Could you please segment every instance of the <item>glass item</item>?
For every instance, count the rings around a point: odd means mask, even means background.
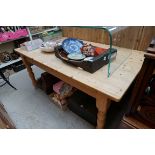
[[[132,50],[125,50],[125,52],[122,52],[118,50],[118,52],[116,53],[118,53],[116,58],[115,61],[111,61],[113,60],[113,56],[112,51],[113,47],[112,42],[113,42],[112,37],[112,35],[118,33],[118,31],[120,31],[128,27],[109,26],[80,26],[80,28],[98,29],[105,31],[106,31],[109,37],[108,36],[109,40],[109,51],[110,49],[109,58],[109,62],[107,66],[107,76],[108,78],[118,69],[120,65],[124,63],[124,61],[126,61],[131,54],[132,52]],[[100,54],[100,51],[96,52],[99,54]],[[105,34],[104,32],[103,35]]]
[[[110,77],[111,72],[110,71],[111,57],[112,53],[112,35],[108,28],[101,26],[93,26],[95,27],[91,26],[83,26],[80,28],[86,28],[99,29],[103,30],[107,32],[109,36],[109,43],[110,49],[109,47],[110,52],[109,57],[108,70],[108,75],[106,76]]]

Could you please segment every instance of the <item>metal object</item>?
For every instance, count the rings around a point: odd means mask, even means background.
[[[17,90],[7,79],[3,73],[1,69],[0,70],[0,75],[4,81],[14,89]]]

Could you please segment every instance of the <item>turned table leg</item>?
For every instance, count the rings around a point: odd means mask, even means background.
[[[97,117],[97,127],[96,128],[100,129],[104,128],[106,116],[107,110],[110,104],[110,101],[106,96],[100,95],[101,96],[97,96],[96,99],[96,106],[98,110]]]
[[[35,78],[34,74],[31,67],[31,64],[26,60],[24,56],[21,56],[22,60],[24,64],[27,69],[30,79],[31,78],[33,86],[36,87],[37,83],[36,79]]]

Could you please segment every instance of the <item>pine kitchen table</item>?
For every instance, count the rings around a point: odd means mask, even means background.
[[[104,128],[106,113],[110,103],[110,101],[114,101],[119,102],[133,81],[139,72],[143,62],[144,56],[144,52],[140,51],[137,51],[129,49],[117,47],[116,46],[113,48],[117,48],[117,56],[116,60],[114,60],[112,65],[117,65],[122,56],[125,52],[132,53],[128,57],[112,74],[108,79],[107,76],[107,65],[103,67],[94,73],[93,74],[85,71],[81,69],[70,65],[57,58],[54,53],[44,53],[39,49],[29,52],[24,50],[20,48],[15,49],[21,56],[22,60],[26,67],[29,75],[32,81],[32,83],[35,87],[37,82],[31,67],[31,64],[33,64],[53,75],[57,77],[76,88],[82,91],[95,98],[96,98],[96,106],[98,110],[97,119],[97,128]],[[94,45],[100,47],[107,48],[110,46],[104,44],[96,43],[91,43]]]

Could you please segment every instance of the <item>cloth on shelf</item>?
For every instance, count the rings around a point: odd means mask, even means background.
[[[57,105],[63,110],[66,110],[67,108],[67,101],[66,99],[72,95],[75,91],[76,89],[70,85],[62,81],[60,81],[56,83],[53,85],[53,88],[54,92],[49,95],[49,98]]]
[[[53,89],[55,93],[59,94],[60,98],[63,99],[68,97],[72,95],[75,90],[75,88],[74,88],[70,85],[62,81],[61,81],[57,82],[57,83],[53,85]]]
[[[60,94],[60,90],[62,86],[64,83],[63,81],[60,81],[56,83],[53,85],[53,90],[58,94]]]

